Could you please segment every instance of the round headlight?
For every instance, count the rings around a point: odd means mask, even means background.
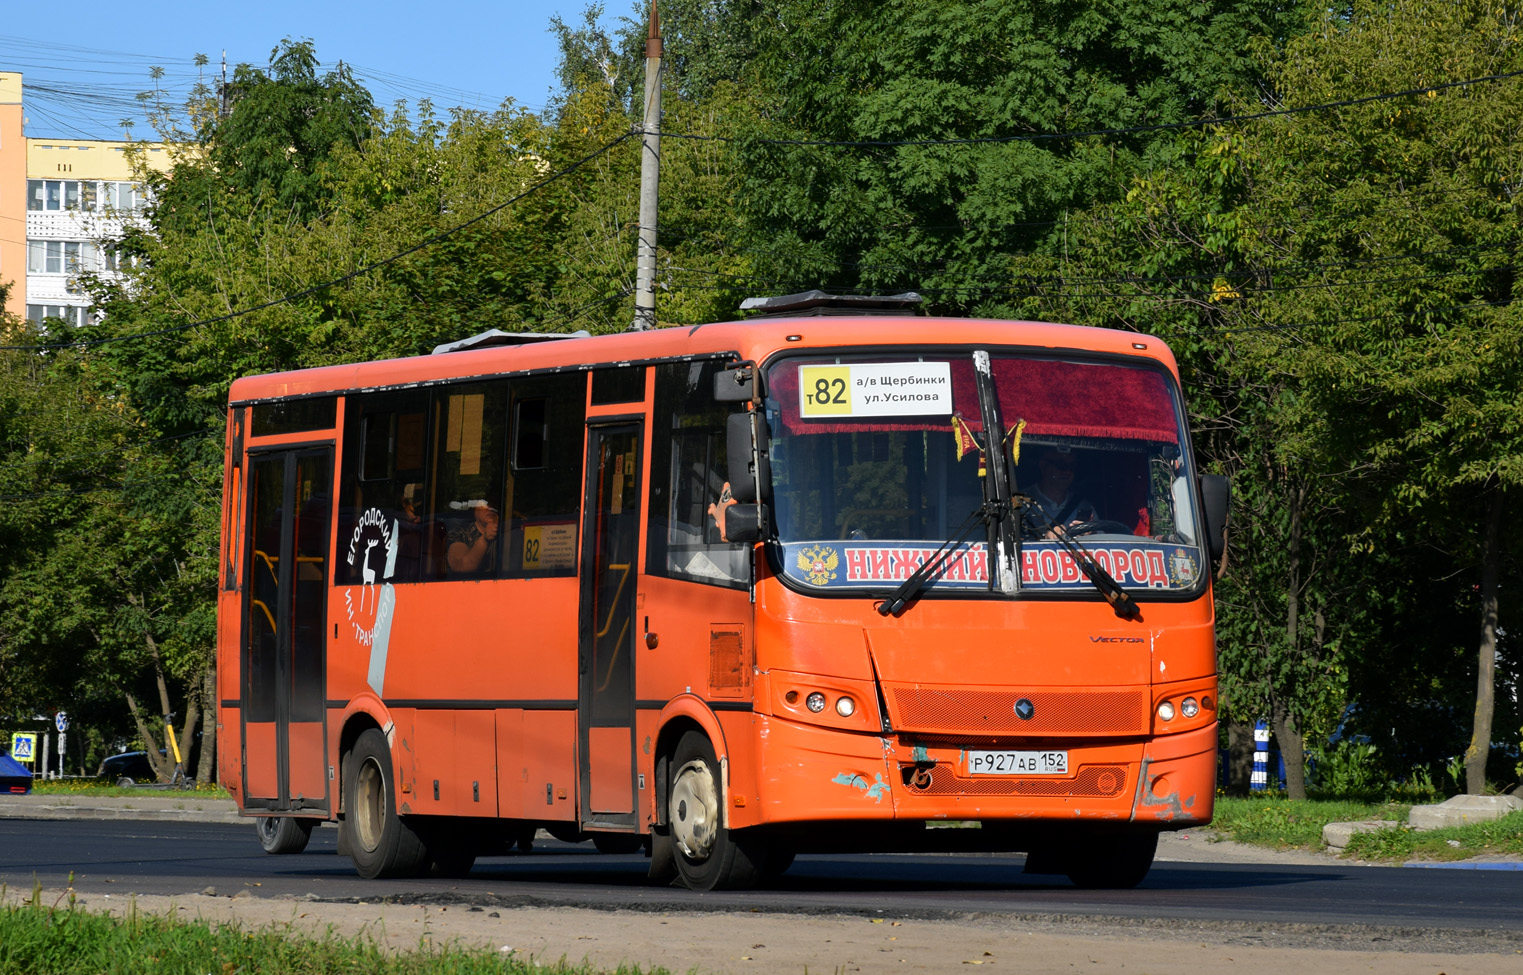
[[[1175,708],[1172,702],[1165,700],[1158,705],[1157,712],[1158,717],[1164,721],[1171,721],[1175,716]]]
[[[1199,710],[1198,702],[1192,697],[1186,697],[1181,703],[1181,712],[1185,718],[1192,718],[1196,716]]]
[[[844,696],[837,699],[835,707],[837,713],[843,717],[849,717],[855,712],[855,702],[849,697]]]
[[[812,692],[806,699],[806,706],[811,712],[818,713],[824,710],[826,703],[826,699],[824,694],[820,692]]]

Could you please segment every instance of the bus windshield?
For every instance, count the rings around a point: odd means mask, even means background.
[[[1092,592],[1091,583],[1053,533],[1065,530],[1128,590],[1194,591],[1205,566],[1187,444],[1172,380],[1164,370],[1145,364],[1013,354],[966,352],[788,358],[773,364],[766,379],[773,512],[784,577],[805,590],[881,589],[896,586],[947,541],[967,537],[927,590],[991,590],[987,531],[975,521],[987,500],[1012,502],[1018,514],[1014,542],[1021,590]],[[997,451],[1009,488],[999,493],[988,476]]]

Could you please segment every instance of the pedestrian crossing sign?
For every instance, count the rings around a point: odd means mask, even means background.
[[[17,762],[30,763],[35,760],[37,737],[36,733],[23,733],[19,732],[12,735],[11,744],[11,757]]]

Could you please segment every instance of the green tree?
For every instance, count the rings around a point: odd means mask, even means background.
[[[1467,765],[1468,791],[1483,790],[1491,734],[1504,544],[1507,539],[1506,501],[1519,474],[1518,319],[1513,306],[1518,223],[1513,193],[1519,84],[1507,78],[1393,98],[1381,94],[1506,74],[1519,69],[1518,32],[1507,9],[1488,3],[1355,5],[1277,51],[1264,49],[1266,87],[1288,109],[1371,99],[1262,121],[1183,143],[1181,163],[1136,182],[1127,206],[1098,211],[1086,225],[1083,266],[1095,269],[1086,304],[1067,297],[1073,307],[1175,338],[1217,417],[1197,417],[1208,457],[1232,470],[1244,499],[1234,552],[1256,547],[1222,591],[1223,667],[1239,685],[1251,671],[1233,658],[1256,639],[1271,671],[1277,658],[1296,664],[1266,684],[1282,747],[1293,756],[1298,732],[1280,719],[1280,700],[1295,700],[1288,714],[1304,728],[1326,710],[1351,670],[1444,671],[1454,635],[1421,619],[1451,612],[1447,577],[1471,572],[1480,637],[1471,672],[1476,688]],[[1274,625],[1244,597],[1282,610],[1284,656],[1269,648]],[[1378,646],[1355,661],[1326,657],[1325,647]],[[1072,271],[1058,263],[1057,295],[1082,294]],[[1433,685],[1424,680],[1410,692],[1431,713]],[[1398,655],[1427,665],[1392,667],[1392,647]],[[1130,259],[1142,273],[1130,279],[1120,271]],[[1239,112],[1258,111],[1262,104],[1243,100]],[[1108,217],[1120,235],[1100,231]]]
[[[1467,792],[1483,792],[1492,732],[1500,581],[1508,499],[1523,476],[1523,405],[1518,399],[1523,317],[1512,303],[1518,290],[1519,214],[1514,193],[1523,84],[1505,79],[1295,116],[1262,131],[1257,148],[1262,167],[1259,246],[1275,260],[1319,268],[1306,279],[1319,285],[1294,291],[1253,286],[1264,293],[1250,302],[1262,320],[1298,325],[1294,340],[1260,351],[1259,362],[1276,361],[1300,383],[1298,452],[1323,467],[1353,462],[1373,505],[1363,538],[1372,545],[1415,522],[1457,570],[1473,572],[1479,595],[1476,695],[1466,767]],[[1292,43],[1271,77],[1288,106],[1310,104],[1516,72],[1523,67],[1523,38],[1510,8],[1484,0],[1454,4],[1407,0],[1391,5],[1356,4],[1350,17]]]

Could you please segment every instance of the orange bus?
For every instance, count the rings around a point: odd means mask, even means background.
[[[1159,833],[1211,820],[1218,734],[1211,567],[1222,555],[1227,482],[1195,471],[1174,358],[1162,342],[1146,335],[1058,324],[917,317],[903,301],[806,295],[757,301],[748,320],[605,336],[485,333],[423,356],[238,379],[230,389],[218,639],[220,777],[271,853],[301,850],[316,822],[337,821],[340,847],[365,877],[469,873],[477,857],[529,847],[538,829],[609,852],[647,851],[651,879],[701,889],[753,886],[811,850],[1025,851],[1027,872],[1065,874],[1080,886],[1135,886],[1150,869]]]

